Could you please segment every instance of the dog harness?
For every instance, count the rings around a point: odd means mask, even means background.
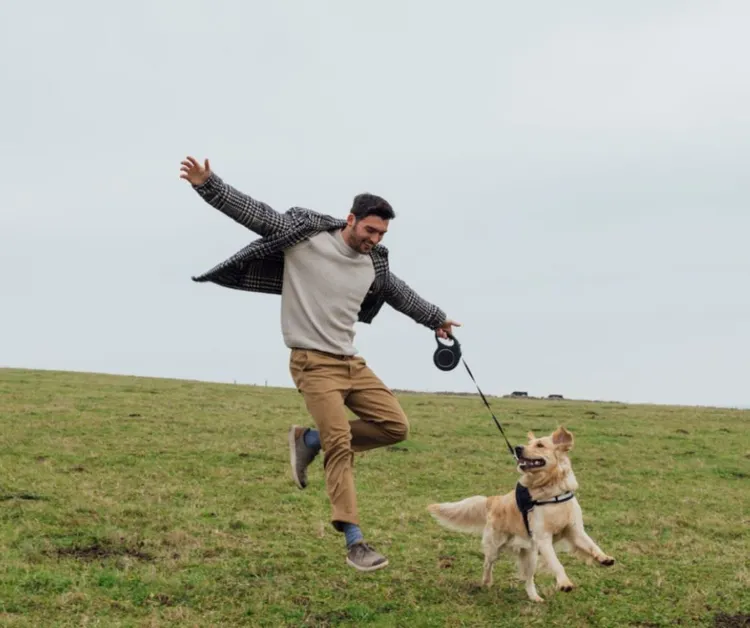
[[[557,496],[549,500],[540,501],[532,499],[528,488],[524,486],[519,482],[516,486],[515,493],[515,497],[516,503],[522,515],[528,535],[532,538],[532,533],[529,526],[528,515],[535,506],[542,505],[562,503],[568,501],[574,497],[574,493],[570,491]]]

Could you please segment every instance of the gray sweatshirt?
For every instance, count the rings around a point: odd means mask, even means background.
[[[320,232],[285,251],[283,283],[281,298],[281,323],[284,342],[288,347],[317,350],[343,355],[353,355],[358,353],[352,343],[355,335],[354,327],[362,302],[375,278],[375,272],[371,256],[354,250],[344,241],[340,230]]]

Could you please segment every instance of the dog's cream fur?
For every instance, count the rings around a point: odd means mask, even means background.
[[[525,580],[527,596],[533,601],[543,602],[537,592],[534,579],[539,553],[555,575],[558,590],[571,591],[573,586],[555,552],[554,543],[567,541],[576,553],[592,557],[602,565],[608,566],[614,564],[614,559],[604,553],[586,533],[583,525],[581,508],[576,498],[557,504],[537,505],[529,514],[529,524],[532,534],[531,539],[526,530],[521,513],[516,504],[514,490],[502,495],[488,497],[474,496],[457,502],[428,505],[428,510],[442,525],[453,530],[481,535],[484,555],[483,585],[489,587],[492,583],[492,571],[501,548],[517,553],[520,577]],[[579,488],[567,452],[573,447],[573,435],[562,426],[548,437],[537,438],[529,431],[527,445],[516,450],[519,457],[518,471],[522,474],[519,482],[529,489],[532,499],[542,501]]]

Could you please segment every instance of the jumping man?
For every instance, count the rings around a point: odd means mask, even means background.
[[[441,309],[427,302],[389,270],[387,249],[380,244],[395,214],[388,201],[371,194],[358,194],[345,221],[296,206],[282,214],[225,183],[211,168],[207,158],[203,165],[189,156],[182,162],[181,175],[205,201],[261,237],[194,280],[201,282],[209,281],[229,288],[281,295],[281,326],[285,344],[290,350],[290,373],[318,429],[291,426],[288,435],[293,479],[300,489],[307,487],[307,468],[322,448],[327,491],[332,509],[332,526],[346,537],[348,565],[366,572],[387,566],[388,560],[365,542],[360,528],[353,474],[353,454],[403,441],[408,435],[408,420],[393,393],[371,370],[353,347],[355,321],[370,324],[385,302],[444,338],[460,323],[449,320]],[[344,407],[348,407],[359,419],[350,422]]]

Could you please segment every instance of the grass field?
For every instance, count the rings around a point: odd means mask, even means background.
[[[344,564],[343,538],[331,529],[320,457],[311,471],[311,485],[303,492],[293,486],[288,471],[286,429],[291,422],[308,422],[301,397],[292,390],[112,376],[0,369],[0,626],[526,626],[565,627],[750,626],[750,411],[528,400],[493,399],[492,404],[515,444],[531,429],[542,435],[563,423],[577,438],[571,457],[581,487],[578,494],[589,533],[618,562],[611,569],[588,565],[565,553],[560,557],[577,588],[571,593],[556,593],[550,573],[538,573],[537,585],[546,604],[529,603],[508,557],[497,562],[493,589],[479,588],[482,562],[478,538],[456,534],[439,527],[424,510],[428,503],[510,490],[518,477],[498,431],[477,396],[399,394],[413,426],[408,442],[355,457],[363,529],[376,548],[389,555],[390,567],[371,574],[359,574]]]

